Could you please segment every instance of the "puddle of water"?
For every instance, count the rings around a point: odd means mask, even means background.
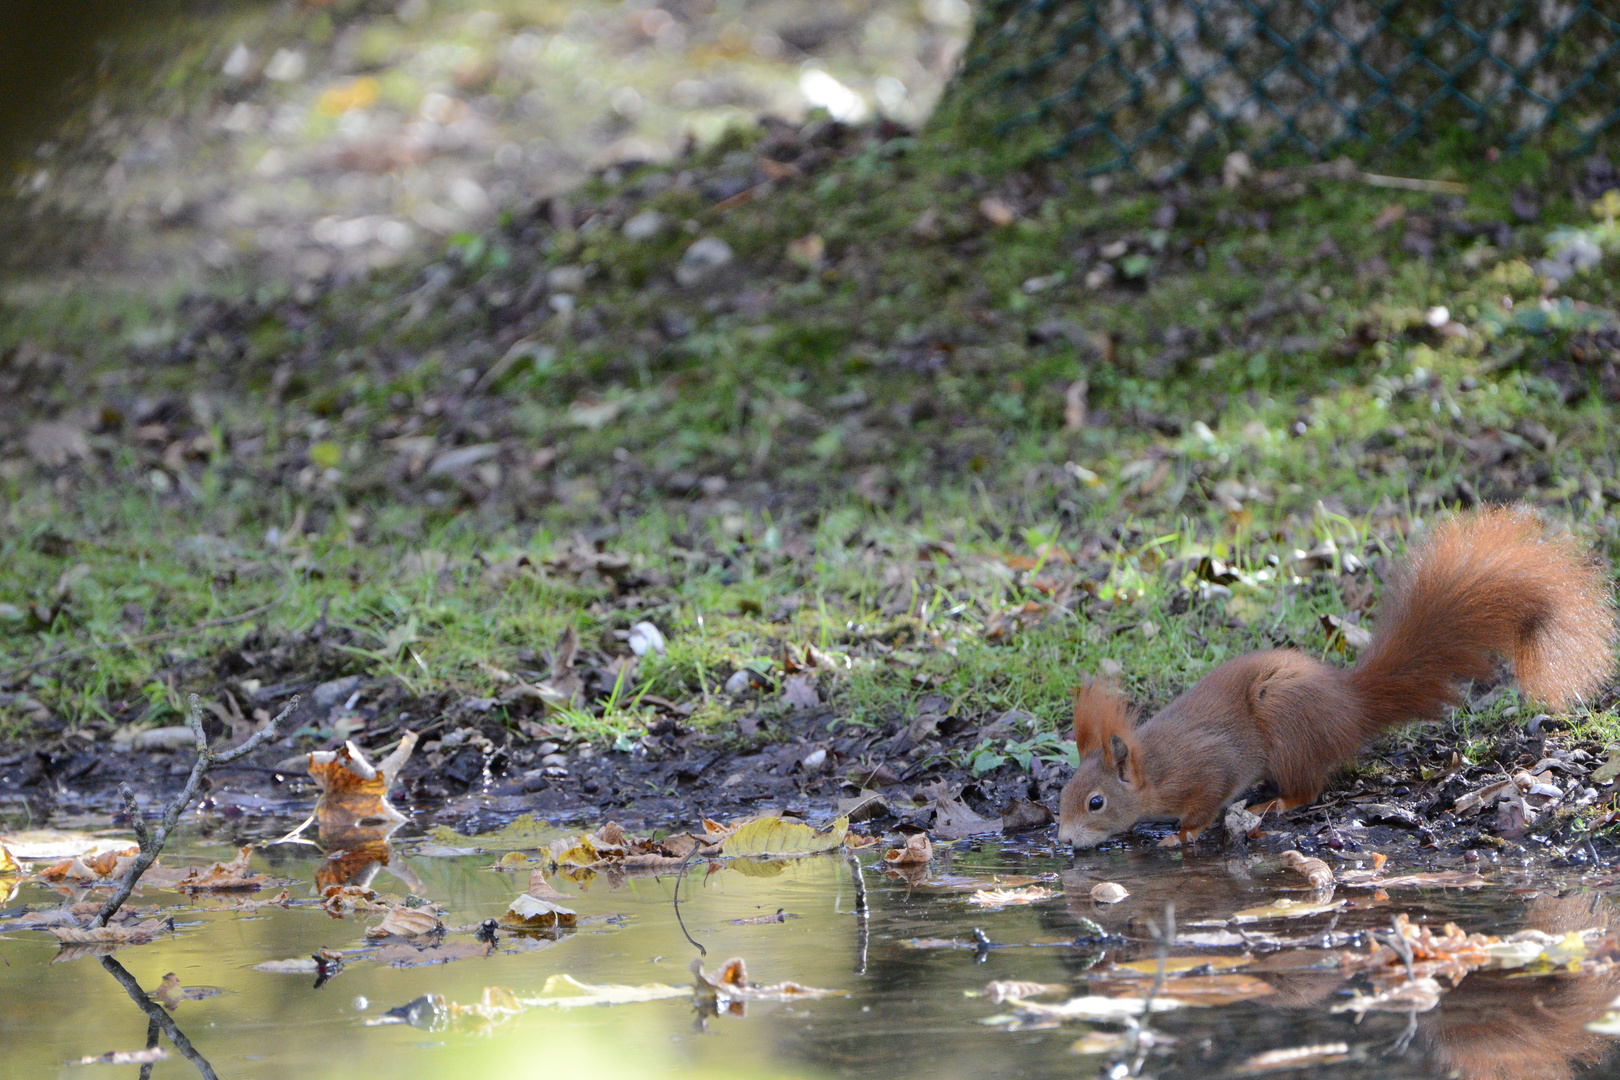
[[[1149,929],[1172,899],[1181,936],[1222,931],[1233,912],[1285,896],[1304,900],[1298,878],[1269,859],[1174,858],[1156,853],[1100,853],[1076,860],[1010,846],[987,846],[935,860],[932,885],[913,886],[867,868],[869,916],[858,918],[849,867],[840,857],[803,858],[768,878],[728,869],[688,877],[680,906],[688,932],[707,949],[709,970],[738,955],[756,982],[793,981],[842,993],[817,1000],[748,1003],[744,1015],[701,1016],[691,997],[565,1010],[537,1007],[499,1022],[467,1020],[427,1027],[367,1025],[389,1009],[431,993],[465,1006],[500,986],[521,997],[540,993],[549,977],[564,973],[586,984],[690,984],[693,955],[670,906],[674,875],[578,884],[553,876],[582,925],[554,941],[501,935],[496,954],[427,967],[395,968],[357,958],[319,990],[313,977],[255,971],[261,962],[364,947],[365,919],[334,920],[318,908],[262,907],[249,916],[207,899],[174,908],[179,932],[114,956],[150,992],[172,971],[184,986],[217,988],[217,995],[179,1003],[172,1017],[220,1077],[420,1077],[547,1074],[668,1077],[931,1077],[1094,1075],[1106,1060],[1070,1049],[1087,1031],[1121,1032],[1121,1025],[1074,1022],[1032,1031],[986,1025],[1010,1009],[981,995],[998,978],[1061,984],[1065,995],[1120,992],[1108,966],[1157,957]],[[1330,1013],[1352,984],[1333,966],[1349,942],[1323,937],[1389,929],[1391,916],[1505,935],[1528,926],[1555,934],[1602,924],[1608,901],[1588,891],[1557,898],[1559,882],[1497,871],[1486,889],[1339,891],[1355,905],[1330,914],[1249,924],[1243,930],[1297,939],[1289,948],[1252,948],[1245,1000],[1157,1014],[1151,1028],[1173,1042],[1148,1054],[1142,1075],[1185,1077],[1241,1075],[1240,1064],[1262,1051],[1343,1042],[1347,1059],[1276,1075],[1538,1077],[1613,1075],[1612,1039],[1585,1030],[1620,992],[1620,975],[1592,964],[1570,974],[1471,973],[1426,1013]],[[58,963],[54,939],[0,924],[0,1036],[8,1076],[91,1075],[65,1061],[146,1045],[147,1018],[94,956]],[[498,916],[527,883],[527,873],[491,870],[494,856],[415,857],[406,843],[396,864],[455,927]],[[973,886],[994,886],[997,875],[1048,875],[1049,900],[986,911],[967,902]],[[322,856],[311,848],[278,847],[254,856],[254,868],[292,882],[293,897],[310,896]],[[24,885],[9,906],[53,907],[61,894]],[[1132,895],[1114,906],[1094,903],[1090,889],[1105,880],[1121,883]],[[188,1077],[198,1070],[177,1054],[153,1067],[152,1077]],[[1171,956],[1235,957],[1246,949],[1177,947]],[[1074,941],[1088,933],[1084,919],[1123,939],[1102,944]],[[398,899],[408,892],[401,880],[383,873],[372,887]],[[226,859],[231,850],[193,841],[184,855]],[[780,909],[792,917],[780,923],[747,923]],[[137,902],[176,903],[175,894],[151,892]],[[972,948],[973,931],[982,931],[992,947]]]

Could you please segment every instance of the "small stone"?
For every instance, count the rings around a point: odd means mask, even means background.
[[[827,760],[828,755],[825,748],[819,748],[806,756],[801,762],[801,766],[806,773],[814,773],[820,770]]]
[[[732,262],[735,256],[731,246],[718,237],[701,237],[688,247],[675,271],[675,279],[682,287],[691,287],[706,279],[716,271]]]
[[[311,694],[312,703],[319,709],[328,709],[347,699],[360,685],[361,680],[360,676],[349,676],[316,685]]]
[[[189,727],[180,726],[149,729],[138,732],[131,738],[129,744],[131,749],[146,751],[177,751],[195,747],[195,736]]]
[[[622,232],[625,237],[633,241],[641,241],[654,238],[665,230],[666,222],[664,215],[655,210],[646,210],[629,218],[622,227]]]
[[[1111,882],[1104,882],[1092,887],[1091,896],[1094,901],[1101,904],[1112,904],[1120,902],[1129,896],[1129,892],[1121,885]]]
[[[582,289],[586,282],[586,273],[584,267],[575,265],[552,268],[547,274],[547,285],[553,292],[576,293]]]
[[[302,52],[282,48],[277,50],[265,67],[264,74],[268,80],[283,82],[292,82],[301,79],[305,74],[307,63]]]
[[[628,643],[633,653],[638,656],[644,656],[650,652],[663,656],[667,651],[667,641],[659,629],[651,622],[644,621],[635,624],[630,630]]]
[[[561,754],[554,753],[544,756],[541,760],[542,766],[549,767],[556,767],[565,766],[567,762],[566,756]]]

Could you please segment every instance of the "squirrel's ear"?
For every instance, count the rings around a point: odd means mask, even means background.
[[[1130,728],[1125,701],[1116,688],[1101,680],[1092,680],[1077,690],[1074,701],[1074,725],[1078,753],[1081,758],[1101,749],[1108,744],[1110,737]]]
[[[1115,766],[1120,783],[1128,787],[1136,786],[1138,775],[1136,764],[1131,754],[1131,747],[1124,737],[1116,733],[1109,736],[1108,747]]]

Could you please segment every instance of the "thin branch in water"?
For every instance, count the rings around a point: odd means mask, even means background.
[[[282,721],[292,714],[300,699],[295,695],[283,710],[269,721],[263,728],[237,747],[216,754],[209,748],[202,722],[200,699],[192,693],[187,721],[195,738],[197,757],[183,789],[168,805],[154,832],[149,833],[138,812],[132,814],[140,844],[139,854],[114,893],[102,907],[90,924],[91,928],[103,927],[128,899],[140,877],[152,866],[198,792],[204,777],[215,764],[223,764],[244,756],[275,737]],[[134,793],[125,784],[119,789],[127,807],[134,808]]]
[[[677,921],[683,935],[698,951],[701,957],[707,957],[706,948],[692,937],[685,927],[680,910],[679,890],[682,882],[686,876],[688,865],[698,849],[695,845],[682,862],[677,872],[677,876],[672,897],[672,904]]]
[[[149,1017],[149,1045],[155,1045],[155,1038],[151,1034],[151,1025],[160,1028],[174,1046],[199,1072],[207,1080],[218,1080],[218,1076],[209,1061],[198,1052],[165,1009],[147,995],[133,975],[111,956],[100,957],[101,964],[119,983],[130,997]]]

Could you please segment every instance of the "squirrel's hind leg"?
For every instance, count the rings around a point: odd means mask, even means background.
[[[1280,796],[1275,798],[1249,805],[1246,809],[1249,813],[1261,816],[1274,811],[1280,813],[1305,805],[1312,801],[1314,797],[1294,798]]]

